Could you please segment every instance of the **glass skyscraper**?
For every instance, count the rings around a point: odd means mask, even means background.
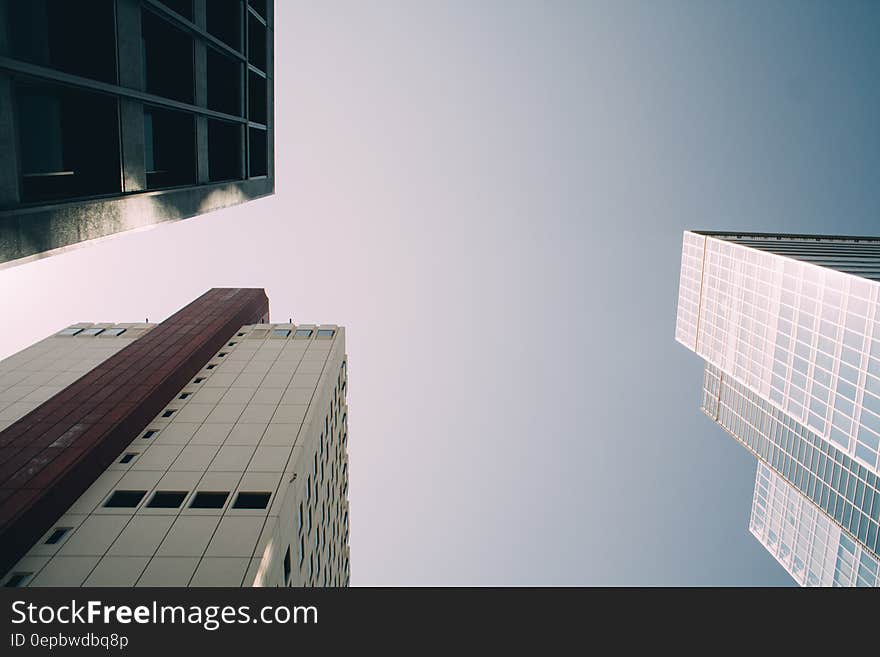
[[[880,544],[880,478],[878,474],[878,446],[880,442],[880,238],[697,232],[685,231],[675,339],[706,361],[701,409],[757,457],[759,463],[750,531],[801,585],[877,585]]]

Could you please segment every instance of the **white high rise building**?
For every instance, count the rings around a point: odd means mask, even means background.
[[[0,473],[0,525],[4,566],[3,584],[9,586],[345,586],[349,583],[347,419],[345,329],[334,325],[268,323],[268,305],[261,290],[213,290],[160,324],[74,325],[0,362],[0,439],[5,448]]]

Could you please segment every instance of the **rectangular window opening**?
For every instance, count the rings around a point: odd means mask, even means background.
[[[179,508],[183,502],[188,493],[184,491],[157,491],[149,501],[146,506],[150,508]]]
[[[206,5],[206,26],[209,33],[236,50],[241,51],[241,29],[242,3],[238,0],[207,0]]]
[[[117,100],[112,96],[82,91],[56,85],[21,82],[15,86],[18,136],[20,147],[21,194],[22,202],[45,201],[117,193],[121,192]]]
[[[72,2],[68,0],[20,0],[8,3],[8,22],[16,28],[9,30],[9,50],[12,57],[67,73],[113,84],[117,82],[116,69],[116,26],[113,0],[90,0],[86,2]]]
[[[233,505],[233,508],[242,509],[263,509],[267,508],[271,493],[267,492],[239,492]]]
[[[189,33],[144,8],[142,12],[142,54],[144,87],[147,92],[191,104],[194,99],[194,73],[193,40]]]
[[[56,527],[50,535],[45,542],[45,544],[57,544],[71,531],[72,527]]]
[[[258,128],[249,128],[249,177],[256,177],[268,175],[267,130]]]
[[[243,129],[241,124],[212,119],[208,119],[208,160],[209,178],[212,182],[228,180],[242,179]]]
[[[266,125],[268,122],[268,87],[266,78],[252,70],[248,72],[248,117],[250,121]]]
[[[146,494],[146,490],[117,490],[110,496],[104,504],[105,508],[132,508],[137,507],[140,502]]]
[[[256,18],[252,15],[248,13],[248,50],[247,55],[249,63],[264,72],[266,72],[267,64],[267,53],[268,47],[266,27]]]
[[[4,587],[8,587],[12,588],[17,587],[23,587],[33,576],[33,572],[16,572],[11,574],[4,585]]]
[[[152,189],[193,184],[196,180],[196,151],[195,118],[189,113],[146,106],[144,110],[144,151],[147,188]]]
[[[242,108],[241,103],[243,79],[243,66],[240,62],[235,60],[208,45],[206,62],[207,104],[209,109],[236,116],[242,116]]]
[[[222,509],[225,505],[227,499],[229,495],[229,491],[200,491],[195,494],[188,508],[218,509]]]

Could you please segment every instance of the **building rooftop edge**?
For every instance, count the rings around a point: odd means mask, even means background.
[[[749,237],[763,239],[787,239],[810,240],[844,240],[880,242],[880,237],[874,236],[837,235],[823,234],[789,233],[772,233],[748,231],[717,231],[690,229],[685,231],[705,236],[716,237]]]

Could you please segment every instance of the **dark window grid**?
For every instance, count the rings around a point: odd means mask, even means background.
[[[266,177],[269,173],[268,150],[268,130],[256,124],[250,123],[246,133],[246,157],[248,178]]]
[[[196,105],[196,60],[195,56],[196,44],[192,34],[159,12],[151,11],[149,6],[143,6],[141,19],[142,27],[141,32],[144,46],[142,62],[146,76],[143,80],[146,90],[151,93],[150,84],[162,86],[157,95]]]
[[[112,0],[92,0],[84,6],[77,7],[73,2],[27,2],[21,0],[9,4],[8,18],[13,26],[21,21],[21,28],[30,23],[31,28],[41,33],[45,42],[28,29],[19,29],[9,36],[9,55],[29,61],[38,55],[29,46],[41,41],[47,45],[45,54],[51,67],[72,72],[77,71],[91,78],[114,82],[118,79],[115,4]],[[89,43],[83,43],[79,33],[86,29],[90,32]],[[39,10],[41,3],[44,11]],[[35,14],[29,11],[36,9]]]
[[[210,0],[206,1],[205,28],[207,32],[232,48],[240,52],[242,56],[246,53],[243,31],[247,21],[247,13],[244,1],[234,0]]]
[[[15,60],[5,59],[1,67],[25,78],[58,84],[82,90],[106,94],[118,98],[125,98],[166,108],[189,112],[194,114],[242,124],[249,123],[246,117],[232,115],[150,93],[61,72],[53,69]]]
[[[240,122],[227,122],[210,120],[208,124],[208,161],[209,181],[214,182],[240,180],[247,178],[247,168],[248,143],[247,138],[248,128]]]
[[[244,88],[245,110],[248,128],[245,132],[245,146],[244,150],[245,170],[248,178],[257,177],[251,175],[252,168],[251,161],[252,140],[250,128],[266,130],[271,109],[266,98],[266,123],[260,123],[252,121],[250,115],[250,97],[251,91],[250,76],[252,72],[264,78],[269,86],[267,73],[252,64],[249,57],[250,49],[250,31],[247,24],[250,16],[247,20],[243,23],[243,41],[246,65],[246,73],[244,77]],[[248,7],[248,14],[255,17],[268,30],[266,23],[259,15]],[[266,174],[259,174],[259,176],[268,175],[268,162]],[[266,45],[268,57],[268,40]],[[265,157],[268,161],[268,152]],[[268,133],[266,139],[268,143]]]
[[[197,143],[196,116],[190,112],[173,112],[165,108],[144,105],[144,118],[146,131],[149,117],[150,135],[145,134],[145,145],[153,154],[153,170],[145,160],[145,174],[147,178],[147,189],[151,190],[178,187],[188,187],[197,185]],[[147,145],[148,139],[153,141]]]
[[[240,124],[247,124],[247,119],[243,117],[225,114],[155,95],[88,80],[82,79],[75,82],[66,79],[69,86],[78,87],[87,90],[96,90],[101,91],[117,98],[125,97],[143,101],[150,104],[189,112],[195,114],[218,118]],[[71,76],[46,69],[46,75],[36,75],[35,77],[52,81],[57,81],[61,78],[71,78],[75,80],[77,76]],[[98,198],[106,196],[116,196],[119,192],[108,193],[104,194],[93,194],[79,195],[61,200],[68,200],[86,198]],[[248,150],[246,147],[242,156],[247,158]],[[244,139],[249,139],[249,132]],[[262,126],[256,126],[258,130]]]
[[[112,137],[109,132],[105,136],[106,157],[115,150],[115,171],[104,170],[96,177],[97,170],[92,171],[88,183],[89,188],[78,193],[42,196],[39,192],[30,200],[26,189],[28,182],[23,170],[23,122],[20,118],[16,129],[19,142],[18,155],[20,173],[18,183],[21,205],[42,204],[49,202],[63,202],[76,199],[116,197],[122,192],[122,170],[121,135],[118,130],[119,110],[118,98],[112,98],[112,107],[105,101],[102,109],[105,114],[112,114],[116,132]],[[44,72],[46,76],[34,75],[23,75],[15,86],[15,105],[19,106],[19,97],[28,96],[28,91],[47,94],[58,101],[59,106],[68,105],[68,112],[71,104],[80,107],[86,99],[93,103],[99,103],[94,87],[114,85],[15,60],[9,60],[3,67],[14,71],[31,69]],[[88,110],[72,116],[79,123],[89,117],[99,116],[99,105],[95,105]],[[55,84],[55,78],[72,78],[82,84]],[[103,163],[108,164],[113,160],[105,158]],[[83,329],[79,330],[76,334],[83,335]],[[67,112],[62,112],[62,116],[70,116]],[[66,134],[62,129],[62,137]],[[69,141],[64,137],[63,142]]]
[[[235,49],[210,33],[206,29],[202,29],[191,21],[181,16],[172,14],[166,7],[156,0],[142,0],[142,4],[153,13],[170,23],[189,32],[192,37],[200,39],[219,49],[229,56],[243,62],[247,61],[244,52],[240,52]]]
[[[242,61],[230,58],[210,46],[206,46],[207,106],[211,109],[224,113],[234,109],[235,116],[246,117],[245,106],[247,102],[245,78],[247,74],[246,67]]]
[[[243,27],[244,29],[244,36],[245,52],[249,69],[251,66],[264,71],[268,66],[268,41],[269,31],[265,22],[260,19],[259,15],[255,13],[247,12]],[[262,36],[263,43],[263,47],[257,55],[257,51],[251,52],[251,36]],[[250,34],[253,30],[254,35]]]

